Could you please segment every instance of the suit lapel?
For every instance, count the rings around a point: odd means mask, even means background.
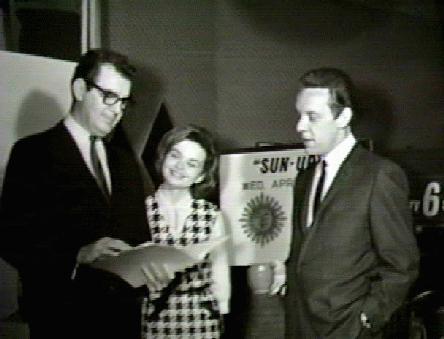
[[[355,145],[342,164],[339,169],[331,185],[329,190],[321,203],[320,208],[315,219],[313,223],[317,225],[319,220],[327,209],[328,211],[328,206],[333,202],[334,198],[340,190],[345,185],[349,182],[349,179],[354,167],[359,165],[359,158],[362,153],[362,149],[360,145]]]
[[[304,237],[304,233],[306,230],[307,205],[310,191],[309,187],[313,179],[314,165],[309,165],[308,167],[298,172],[293,192],[293,205],[292,228],[292,239],[290,249],[289,258],[297,258],[300,249],[300,245]]]
[[[333,203],[335,197],[342,187],[348,182],[353,169],[359,162],[359,158],[362,151],[361,146],[355,145],[340,167],[331,185],[329,190],[320,205],[317,213],[303,240],[301,247],[299,258],[298,267],[305,253],[310,242],[320,225],[320,221],[325,213],[328,212],[329,206]],[[306,216],[308,212],[309,195],[311,187],[310,185],[306,190],[306,195],[304,203],[304,212],[300,215],[304,215],[306,223]],[[314,169],[311,176],[312,178],[311,183],[314,176]]]
[[[66,176],[74,178],[76,182],[83,185],[92,191],[92,193],[97,191],[105,202],[107,201],[103,194],[94,177],[87,166],[77,145],[73,138],[62,122],[59,122],[54,128],[54,134],[53,151],[55,155],[54,159],[63,159],[59,162],[57,162],[55,166],[59,166],[59,171],[64,172]]]

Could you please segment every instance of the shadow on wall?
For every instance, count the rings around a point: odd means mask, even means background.
[[[57,122],[65,115],[68,114],[63,109],[56,99],[43,92],[36,90],[27,95],[19,109],[16,127],[17,138],[21,138],[47,129],[52,126]]]
[[[394,0],[385,0],[384,11],[370,8],[361,2],[341,0],[343,1],[326,0],[314,1],[308,0],[273,2],[262,0],[253,2],[246,0],[230,0],[231,6],[242,12],[247,20],[260,31],[270,35],[274,39],[286,42],[291,41],[296,41],[301,44],[316,45],[337,45],[349,40],[356,39],[364,32],[389,24],[392,19],[390,13],[394,5]]]
[[[217,142],[217,147],[218,151],[222,153],[231,151],[240,148],[235,146],[235,141],[230,137],[225,134],[224,131],[218,130],[213,132],[214,137]],[[249,145],[252,147],[255,145]]]
[[[156,135],[163,131],[156,130],[156,123],[162,110],[164,100],[162,83],[158,74],[148,67],[139,64],[135,64],[137,71],[132,86],[132,94],[134,101],[134,106],[129,109],[124,115],[122,119],[122,126],[129,141],[140,162],[145,188],[146,195],[152,194],[155,189],[155,180],[153,168],[155,160],[151,157],[146,160],[145,155],[147,149],[152,150],[156,148],[157,144],[152,144],[152,137],[154,133]]]
[[[378,153],[385,152],[390,144],[390,139],[395,126],[395,118],[393,114],[393,105],[389,93],[383,89],[368,84],[356,83],[355,98],[356,103],[355,112],[355,120],[353,126],[355,134],[358,138],[369,139],[373,141],[374,148]]]
[[[150,69],[141,65],[136,64],[137,71],[132,86],[132,95],[135,101],[135,104],[122,119],[123,124],[132,145],[136,153],[140,156],[145,148],[149,136],[163,100],[163,87],[160,76]]]
[[[157,153],[157,149],[160,142],[165,133],[172,129],[174,125],[170,117],[166,104],[162,103],[152,126],[150,134],[142,155],[142,159],[156,186],[160,185],[162,179],[159,175],[156,169]]]

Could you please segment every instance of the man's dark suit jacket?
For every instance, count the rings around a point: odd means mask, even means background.
[[[143,184],[139,166],[126,138],[119,138],[120,142],[111,142],[107,148],[108,159],[112,184],[112,196],[110,200],[106,199],[86,165],[74,140],[62,122],[49,130],[20,140],[13,146],[6,172],[1,200],[1,220],[0,255],[18,269],[23,285],[24,300],[32,330],[34,321],[39,327],[44,318],[56,319],[60,322],[68,321],[72,318],[79,322],[73,328],[80,328],[83,322],[76,317],[83,316],[83,320],[95,317],[98,324],[101,316],[113,307],[112,292],[118,284],[110,280],[110,284],[105,283],[99,273],[100,279],[91,279],[96,275],[83,273],[90,271],[81,266],[78,271],[79,279],[71,280],[71,275],[76,264],[76,257],[80,248],[105,236],[117,238],[133,245],[149,240],[150,236],[145,214]],[[64,333],[60,334],[59,338],[66,338],[74,330],[67,325]],[[114,326],[112,319],[107,319],[109,325],[101,331]],[[99,311],[101,303],[106,309]],[[93,299],[99,300],[95,305]],[[131,336],[128,332],[125,339]],[[114,291],[117,296],[120,291]]]
[[[368,334],[379,332],[393,313],[404,301],[411,285],[417,277],[418,267],[418,252],[408,202],[408,184],[403,171],[395,164],[356,145],[341,166],[310,227],[306,227],[308,199],[314,174],[314,166],[300,173],[296,181],[294,196],[294,217],[293,234],[290,257],[287,262],[286,333],[287,338],[314,338],[305,328],[313,329],[317,338],[350,338],[365,337],[360,320],[360,313],[365,312],[372,322],[372,329]]]

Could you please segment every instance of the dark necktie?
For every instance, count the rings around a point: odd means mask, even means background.
[[[96,141],[98,141],[101,139],[99,137],[91,135],[90,138],[90,153],[92,166],[94,171],[97,183],[102,191],[106,198],[109,198],[109,192],[107,187],[104,173],[103,168],[98,155],[96,148]]]
[[[322,159],[321,164],[321,171],[319,179],[317,184],[314,201],[313,214],[313,218],[315,217],[317,212],[319,209],[321,203],[322,193],[324,185],[325,179],[325,175],[326,161]]]

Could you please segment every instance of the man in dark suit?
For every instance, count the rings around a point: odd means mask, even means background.
[[[71,81],[73,101],[69,115],[55,126],[44,132],[19,140],[12,149],[6,172],[0,206],[1,230],[0,239],[0,255],[18,269],[23,285],[24,311],[29,322],[32,338],[137,338],[140,334],[140,307],[137,294],[122,282],[111,276],[95,271],[87,265],[104,256],[114,255],[150,239],[144,204],[145,196],[140,168],[133,152],[123,134],[108,143],[103,139],[110,134],[119,122],[131,98],[131,80],[134,70],[125,56],[108,50],[91,50],[81,57]]]
[[[351,96],[351,83],[349,77],[338,69],[323,68],[310,71],[302,76],[296,102],[296,108],[299,115],[297,127],[308,153],[319,155],[322,161],[297,175],[294,196],[294,220],[291,250],[287,263],[286,338],[335,338],[340,339],[381,337],[382,330],[392,315],[403,303],[418,273],[418,252],[408,202],[408,186],[405,174],[396,164],[371,152],[357,144],[350,127],[353,111]]]

